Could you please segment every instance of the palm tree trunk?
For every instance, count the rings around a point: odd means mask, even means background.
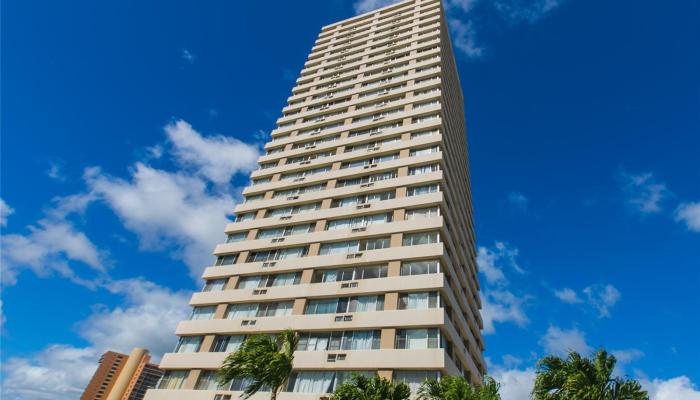
[[[271,388],[271,395],[270,399],[272,400],[276,400],[277,399],[277,395],[278,387],[273,387],[275,388]]]

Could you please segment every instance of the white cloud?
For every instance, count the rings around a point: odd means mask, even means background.
[[[482,291],[482,308],[481,312],[484,325],[483,332],[486,334],[491,334],[495,332],[495,323],[503,323],[510,322],[522,327],[528,324],[529,320],[523,309],[523,305],[529,298],[529,296],[519,297],[508,291],[499,290],[489,291]]]
[[[121,219],[125,227],[139,235],[141,248],[151,250],[171,250],[174,257],[181,257],[189,267],[193,278],[198,279],[204,266],[211,263],[213,246],[222,240],[222,230],[227,221],[227,215],[234,209],[235,201],[228,193],[212,193],[207,187],[206,182],[196,177],[155,169],[141,163],[136,163],[129,180],[112,177],[102,173],[99,169],[89,169],[86,173],[86,181],[91,191],[102,198]]]
[[[508,283],[504,273],[504,264],[508,266],[520,274],[525,272],[518,264],[516,259],[519,254],[519,249],[509,247],[506,243],[497,241],[491,249],[482,246],[478,247],[477,262],[480,271],[485,277],[489,284],[503,284]]]
[[[640,382],[645,390],[647,390],[651,400],[700,400],[700,392],[695,384],[686,376],[680,376],[666,380],[658,379],[648,380],[642,379]]]
[[[3,377],[2,388],[3,398],[12,399],[62,400],[76,399],[81,394],[96,368],[99,357],[106,349],[127,353],[134,347],[146,347],[157,357],[173,348],[176,339],[172,334],[178,322],[184,319],[189,311],[188,302],[189,294],[182,292],[175,292],[140,279],[132,279],[108,283],[106,289],[125,298],[125,305],[112,309],[100,308],[78,326],[80,336],[87,340],[90,345],[79,347],[63,344],[51,344],[41,351],[28,357],[11,357],[2,366]]]
[[[679,205],[675,211],[675,219],[676,221],[685,223],[688,229],[695,232],[700,232],[700,202],[694,202],[692,203],[683,203]]]
[[[491,369],[490,374],[495,380],[501,384],[500,395],[502,400],[521,400],[530,398],[530,394],[534,386],[535,376],[535,372],[534,368],[518,369],[506,369],[499,367]]]
[[[587,355],[592,352],[592,348],[586,343],[585,334],[574,327],[574,328],[567,330],[554,326],[550,326],[544,336],[540,339],[539,344],[544,348],[546,353],[558,356],[566,356],[569,351],[575,351],[583,355]]]
[[[67,180],[63,172],[63,163],[59,161],[51,161],[48,169],[46,173],[50,178],[60,182]]]
[[[9,216],[13,214],[16,211],[3,200],[5,199],[0,198],[0,226],[3,227],[7,226],[7,220]]]
[[[528,204],[528,198],[524,194],[514,191],[509,193],[507,198],[509,203],[513,206],[521,210],[526,211]]]
[[[68,222],[49,217],[38,221],[36,225],[27,227],[31,231],[27,235],[17,234],[3,235],[0,239],[3,248],[2,257],[3,269],[1,274],[5,284],[16,284],[17,275],[24,269],[31,269],[37,276],[48,276],[55,273],[70,279],[77,283],[89,285],[91,284],[78,276],[71,265],[77,262],[87,266],[98,273],[103,273],[107,270],[104,265],[105,257],[84,233],[77,230]]]
[[[187,48],[183,48],[181,51],[181,58],[182,58],[188,62],[190,63],[194,63],[196,59],[196,55],[195,55],[188,50]]]
[[[564,288],[560,290],[554,290],[554,295],[562,301],[571,304],[575,304],[582,303],[582,301],[579,297],[575,291],[569,288]]]
[[[661,203],[671,194],[664,183],[659,183],[651,172],[632,174],[622,171],[620,175],[624,191],[627,197],[627,203],[634,210],[642,214],[651,214],[660,212],[663,209]]]
[[[452,34],[451,38],[454,46],[469,58],[478,58],[482,56],[484,51],[483,47],[479,46],[476,41],[476,30],[475,32],[473,21],[470,20],[466,21],[456,18],[448,18],[448,25],[451,30]]]
[[[192,128],[190,124],[182,120],[178,120],[165,126],[166,135],[173,145],[173,153],[179,163],[186,167],[194,167],[197,173],[218,184],[228,184],[233,176],[238,173],[247,173],[257,168],[257,160],[261,153],[257,146],[245,143],[233,138],[220,135],[205,137]]]
[[[645,354],[641,350],[637,349],[627,349],[623,350],[612,350],[611,352],[615,357],[617,361],[615,367],[614,374],[620,376],[626,376],[625,370],[626,366],[632,362],[637,360],[643,358]]]
[[[595,284],[587,287],[582,291],[586,294],[588,304],[593,307],[598,311],[600,317],[609,317],[610,315],[609,308],[616,304],[621,297],[620,292],[612,285]]]
[[[354,3],[353,7],[356,13],[359,14],[365,13],[390,5],[396,3],[401,0],[359,0]]]
[[[500,0],[493,3],[495,7],[505,19],[512,23],[521,23],[523,22],[532,23],[536,22],[544,17],[560,6],[563,0]]]

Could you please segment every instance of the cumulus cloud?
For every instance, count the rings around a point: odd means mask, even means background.
[[[451,30],[452,36],[452,41],[456,49],[460,51],[469,58],[478,58],[482,56],[485,49],[477,44],[476,35],[473,20],[465,21],[455,18],[448,18],[448,25]]]
[[[566,287],[559,290],[554,289],[553,294],[560,300],[569,304],[584,304],[595,309],[600,317],[610,317],[610,308],[616,304],[621,299],[621,294],[617,288],[610,284],[594,284],[584,288],[581,292],[581,296],[573,289]]]
[[[622,171],[619,175],[622,184],[622,188],[627,198],[627,204],[635,211],[644,215],[657,213],[662,211],[662,202],[671,195],[665,184],[658,182],[653,173],[649,172],[634,174]]]
[[[28,226],[29,233],[25,234],[13,234],[3,235],[0,239],[3,250],[1,257],[3,266],[2,275],[5,284],[15,284],[19,273],[25,269],[29,269],[39,276],[49,276],[55,273],[81,284],[90,285],[89,281],[80,278],[75,271],[75,264],[85,265],[97,273],[104,273],[106,269],[104,261],[106,257],[85,234],[77,229],[69,222],[49,217],[38,221],[35,225]]]
[[[120,218],[126,228],[138,234],[142,248],[150,250],[171,250],[173,257],[181,257],[190,270],[193,277],[198,278],[201,274],[202,268],[210,263],[213,246],[221,240],[221,232],[227,221],[227,214],[231,213],[236,202],[230,194],[210,191],[202,179],[177,172],[170,172],[156,169],[138,162],[133,169],[129,179],[123,179],[110,176],[95,168],[88,170],[85,175],[85,179],[91,192],[103,199]]]
[[[519,249],[510,247],[507,243],[497,241],[491,249],[483,246],[478,247],[477,262],[480,271],[484,276],[489,284],[504,284],[508,281],[504,273],[505,266],[519,273],[524,273],[524,271],[519,265],[516,258],[519,254]]]
[[[517,191],[513,191],[508,194],[507,199],[509,203],[514,207],[523,211],[527,210],[528,202],[528,198],[523,194]]]
[[[700,400],[700,392],[695,384],[686,376],[681,376],[665,380],[661,379],[648,380],[644,379],[640,380],[641,385],[648,393],[651,400]]]
[[[218,135],[206,137],[195,130],[187,121],[178,120],[166,125],[164,129],[168,138],[173,145],[173,153],[177,161],[185,167],[193,167],[196,172],[212,182],[219,184],[228,184],[234,175],[240,173],[247,173],[257,168],[257,160],[261,153],[258,146],[245,143],[235,138]]]
[[[684,223],[687,227],[687,229],[696,232],[700,232],[700,202],[692,202],[690,203],[682,203],[676,208],[674,216],[676,221]]]
[[[495,323],[514,323],[519,326],[524,326],[529,323],[529,319],[526,314],[523,307],[525,303],[529,300],[529,296],[524,296],[518,297],[509,291],[503,290],[496,290],[488,291],[486,290],[482,292],[482,308],[481,313],[484,325],[483,331],[485,335],[495,333]]]
[[[196,54],[195,56],[191,51],[184,47],[181,51],[181,58],[185,60],[191,64],[195,62],[196,58]]]
[[[560,6],[563,1],[559,0],[500,0],[493,3],[498,12],[508,21],[515,24],[522,23],[535,23],[549,14],[554,10]]]
[[[496,367],[490,370],[490,374],[496,381],[500,383],[501,387],[499,392],[502,400],[521,400],[530,398],[530,394],[534,386],[535,376],[535,372],[534,368],[516,369],[505,369],[501,367]]]
[[[7,220],[9,216],[13,214],[15,210],[7,204],[4,200],[5,199],[0,198],[0,226],[4,228],[7,224]]]
[[[626,349],[622,350],[614,350],[610,352],[614,355],[617,361],[615,368],[614,374],[617,375],[622,376],[626,375],[625,371],[625,367],[629,364],[639,359],[643,358],[645,354],[641,350],[637,349]]]
[[[78,334],[88,342],[88,346],[80,347],[64,344],[51,344],[41,351],[26,357],[10,357],[2,366],[3,379],[2,388],[3,398],[13,399],[66,400],[78,398],[97,367],[98,358],[106,349],[127,353],[134,347],[144,347],[150,349],[154,356],[158,357],[173,347],[176,338],[172,335],[178,322],[186,318],[189,311],[188,302],[189,294],[170,290],[141,279],[128,279],[105,284],[105,289],[125,299],[123,305],[112,309],[98,306],[93,314],[87,319],[78,324]]]
[[[567,330],[551,325],[548,329],[545,335],[540,339],[539,343],[544,349],[546,353],[559,356],[566,356],[569,351],[575,351],[583,355],[587,355],[592,352],[593,349],[587,344],[584,333],[574,327],[574,328]]]
[[[582,303],[582,301],[574,290],[569,288],[564,288],[560,290],[554,290],[554,295],[562,301],[571,304],[575,304]]]
[[[586,287],[583,291],[586,295],[588,304],[595,308],[598,312],[600,317],[609,317],[610,313],[609,309],[618,302],[621,297],[620,292],[612,285],[597,284]]]
[[[48,176],[52,179],[57,181],[62,182],[66,180],[66,178],[63,172],[63,168],[64,164],[60,161],[54,160],[49,163],[49,168],[46,172],[47,176]]]
[[[401,0],[359,0],[354,3],[353,7],[356,13],[359,14],[365,13],[396,3]]]

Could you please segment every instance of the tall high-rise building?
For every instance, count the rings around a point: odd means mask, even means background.
[[[227,354],[238,348],[247,335],[293,329],[301,333],[292,376],[280,399],[316,399],[331,391],[354,371],[404,381],[414,389],[426,378],[461,374],[476,383],[485,372],[471,200],[463,99],[443,9],[440,0],[409,0],[323,27],[261,158],[244,193],[245,202],[235,207],[236,221],[225,226],[226,240],[215,248],[216,262],[204,271],[205,287],[191,298],[192,316],[177,327],[179,342],[173,353],[165,354],[160,367],[167,370],[157,389],[148,391],[147,399],[235,399],[246,382],[235,381],[227,387],[216,387],[215,372]]]
[[[80,399],[85,400],[139,400],[143,399],[147,390],[154,387],[164,373],[156,365],[149,363],[151,357],[145,349],[135,347],[129,355],[108,351],[101,356],[98,367]]]

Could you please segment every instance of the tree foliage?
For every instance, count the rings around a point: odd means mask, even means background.
[[[646,391],[642,390],[641,385],[635,380],[612,376],[616,361],[614,356],[601,349],[590,358],[583,357],[577,352],[570,352],[566,358],[551,356],[544,357],[537,363],[536,378],[532,394],[534,400],[648,400],[649,396]]]
[[[337,387],[334,393],[331,397],[331,400],[405,400],[409,399],[411,393],[409,387],[402,382],[391,382],[386,379],[376,376],[369,377],[362,375],[354,374],[351,378]]]
[[[232,380],[238,378],[248,379],[250,383],[244,391],[242,396],[245,400],[265,387],[271,391],[271,400],[275,400],[279,392],[287,382],[291,373],[295,349],[298,342],[298,336],[293,330],[289,329],[282,332],[275,337],[268,335],[257,335],[247,338],[236,352],[228,355],[218,373],[218,380],[221,385],[225,385]]]
[[[481,385],[477,386],[470,384],[468,380],[463,377],[447,376],[443,376],[439,381],[433,379],[425,381],[421,386],[418,392],[418,400],[500,400],[499,390],[500,386],[492,377],[485,377]]]

